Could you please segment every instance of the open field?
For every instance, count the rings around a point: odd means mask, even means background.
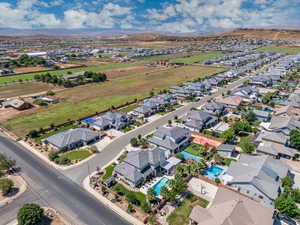
[[[113,106],[118,106],[136,99],[141,99],[149,96],[149,92],[153,89],[156,91],[167,88],[173,85],[197,78],[209,76],[221,72],[227,69],[221,68],[214,68],[206,66],[186,66],[184,67],[172,68],[151,73],[141,74],[134,74],[130,77],[114,80],[100,84],[81,86],[65,90],[57,93],[57,97],[66,99],[66,102],[62,102],[55,105],[37,109],[32,112],[21,115],[4,123],[4,126],[12,130],[19,135],[26,135],[30,130],[49,127],[51,123],[56,124],[60,124],[69,120],[76,120],[90,115],[94,113],[109,109]]]
[[[99,71],[114,69],[119,68],[123,68],[143,64],[143,62],[136,62],[132,63],[121,63],[109,64],[91,67],[75,68],[59,70],[54,71],[50,72],[50,74],[60,76],[64,75],[68,72],[72,72],[72,73],[84,71],[98,72]],[[37,72],[39,73],[35,73],[20,75],[10,76],[0,77],[0,84],[4,83],[15,82],[19,80],[19,79],[28,80],[32,80],[36,74],[44,74],[48,72]]]
[[[2,86],[0,86],[0,98],[7,98],[20,96],[32,94],[40,92],[43,92],[54,88],[54,86],[50,84],[37,82],[25,82],[23,83],[19,83],[9,84]]]
[[[258,50],[260,51],[264,51],[279,52],[290,54],[299,54],[300,52],[300,47],[292,46],[294,47],[290,46],[267,46],[269,47],[265,47]]]
[[[189,64],[195,63],[202,62],[208,59],[215,58],[223,56],[228,55],[227,53],[201,53],[203,54],[189,56],[180,58],[178,58],[171,60],[171,62],[175,62]]]

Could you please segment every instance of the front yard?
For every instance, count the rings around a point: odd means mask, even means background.
[[[113,173],[115,166],[114,164],[110,165],[109,166],[105,168],[105,173],[102,178],[104,180],[105,180],[111,177]]]
[[[69,159],[71,161],[81,161],[91,156],[93,154],[88,150],[74,150],[76,151],[72,151],[65,153],[62,154]]]
[[[128,190],[126,187],[119,183],[117,184],[113,187],[114,192],[115,190],[116,192],[121,194],[122,192],[126,197],[127,198],[131,198],[128,196],[133,195],[135,196],[135,199],[137,199],[139,203],[139,205],[143,205],[147,204],[147,202],[146,195],[140,192],[136,192]]]

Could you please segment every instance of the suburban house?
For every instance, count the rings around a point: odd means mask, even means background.
[[[249,87],[245,87],[234,89],[231,94],[233,96],[238,96],[242,97],[244,101],[246,101],[255,102],[260,96],[259,90],[253,87],[247,86]]]
[[[299,120],[300,118],[300,108],[298,108],[291,106],[287,105],[289,106],[282,106],[281,108],[277,109],[274,115],[277,116],[291,116],[295,117],[296,120]]]
[[[224,184],[228,185],[239,192],[257,200],[267,207],[274,208],[274,201],[282,191],[281,180],[282,179],[287,176],[290,176],[290,168],[280,160],[277,160],[267,155],[253,156],[242,154],[240,158],[237,162],[232,162],[229,167],[225,175],[221,178]]]
[[[208,103],[204,105],[201,109],[204,111],[213,115],[219,116],[224,115],[227,113],[227,110],[224,104],[215,102],[210,102],[212,103]]]
[[[153,109],[149,106],[145,105],[142,105],[138,107],[133,110],[133,114],[140,117],[148,117],[156,113],[158,111]]]
[[[243,98],[239,96],[227,96],[229,97],[224,97],[216,98],[215,102],[224,104],[226,107],[235,109],[239,106],[240,106],[243,100]]]
[[[43,139],[43,142],[52,146],[62,151],[65,151],[81,147],[92,143],[100,139],[100,138],[99,134],[89,129],[85,128],[76,128],[74,129],[69,129],[71,130],[61,132],[57,134],[51,136],[45,139]]]
[[[105,130],[113,128],[113,129],[120,130],[125,128],[132,123],[132,117],[124,113],[116,112],[108,112],[98,117],[98,118],[96,121],[91,124],[91,127],[97,130]]]
[[[254,86],[263,87],[269,87],[273,85],[272,80],[270,76],[266,76],[261,75],[257,76],[254,76],[250,78],[250,80],[249,84]]]
[[[261,131],[255,140],[256,143],[258,144],[262,142],[265,143],[272,142],[270,143],[275,143],[283,145],[288,145],[289,137],[281,133],[266,131],[262,130],[264,131]]]
[[[216,125],[219,121],[219,119],[215,116],[209,113],[202,111],[191,110],[187,115],[182,118],[182,120],[184,123],[185,127],[186,127],[192,131],[200,131],[204,129],[208,129]]]
[[[223,144],[219,146],[218,146],[216,150],[219,155],[224,158],[236,158],[239,153],[236,150],[236,146],[234,145],[227,144]]]
[[[17,110],[23,110],[31,108],[32,106],[31,104],[19,98],[14,99],[8,100],[2,103],[2,107],[5,108],[13,108]]]
[[[298,121],[292,116],[273,116],[271,119],[271,120],[270,124],[268,128],[270,131],[279,132],[280,132],[286,135],[290,135],[289,134],[292,130],[299,129],[300,127],[300,121]]]
[[[196,205],[193,209],[189,217],[190,221],[190,224],[195,225],[275,225],[276,218],[274,218],[274,209],[269,208],[265,207],[257,202],[252,200],[245,196],[231,190],[227,189],[223,187],[219,187],[214,198],[212,202],[207,209]]]
[[[176,127],[160,127],[153,135],[149,140],[150,143],[153,144],[162,149],[165,150],[165,154],[167,157],[171,154],[173,154],[177,153],[185,148],[190,142],[190,135],[191,135],[189,130],[184,128],[178,127],[174,126]]]
[[[270,113],[265,111],[259,110],[254,109],[253,112],[255,115],[256,119],[261,121],[263,122],[267,122],[270,118]]]
[[[279,158],[294,159],[298,153],[298,152],[296,149],[290,148],[281,144],[276,143],[272,142],[266,142],[264,143],[260,143],[257,148],[256,151],[257,153],[261,153],[272,156],[276,158]]]
[[[153,150],[140,150],[129,152],[127,156],[122,163],[118,164],[115,168],[114,171],[117,176],[118,177],[127,183],[132,187],[135,187],[148,177],[151,176],[155,176],[159,175],[162,171],[162,166],[166,163],[166,158],[163,150],[157,148]]]
[[[296,90],[295,92],[289,95],[289,98],[283,103],[286,105],[292,106],[296,108],[300,108],[300,94],[299,90]]]

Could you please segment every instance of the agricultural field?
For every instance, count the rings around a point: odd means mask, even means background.
[[[66,99],[66,101],[43,108],[36,109],[35,111],[21,115],[13,119],[6,121],[3,125],[17,134],[22,136],[27,134],[30,130],[48,127],[52,124],[60,124],[69,120],[77,120],[95,113],[103,111],[115,106],[115,107],[137,99],[148,97],[151,90],[158,91],[180,83],[202,77],[206,77],[227,70],[223,68],[216,68],[205,66],[187,66],[183,67],[173,68],[143,74],[137,73],[130,76],[125,76],[124,79],[118,79],[92,85],[81,86],[61,91],[57,95],[58,98]]]
[[[37,82],[24,82],[22,83],[16,83],[4,85],[0,86],[0,98],[8,98],[32,94],[46,91],[51,90],[55,87],[54,86],[50,84]]]
[[[119,63],[102,65],[98,66],[88,67],[77,68],[65,69],[61,70],[51,71],[50,74],[60,76],[67,74],[67,72],[71,72],[74,73],[78,72],[85,71],[97,72],[107,70],[119,68],[124,68],[139,65],[144,63],[141,62],[135,62],[131,63]],[[21,79],[24,81],[25,80],[33,80],[34,76],[38,74],[40,75],[48,72],[36,72],[38,73],[34,73],[21,75],[10,76],[0,77],[0,84],[15,82],[16,82]]]
[[[229,54],[227,53],[201,53],[203,54],[194,55],[180,58],[172,59],[171,62],[183,63],[187,64],[200,63],[208,59],[210,59],[220,57],[227,55]]]
[[[51,69],[51,68],[40,66],[33,66],[31,67],[23,67],[15,68],[14,71],[16,73],[33,72],[36,71],[40,71],[47,70]]]
[[[300,52],[300,47],[281,46],[267,46],[269,47],[265,47],[258,50],[260,51],[264,51],[279,52],[290,54],[299,54]]]

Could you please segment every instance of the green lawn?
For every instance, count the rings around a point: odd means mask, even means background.
[[[189,223],[189,216],[192,210],[195,205],[200,205],[205,208],[206,206],[207,208],[208,203],[206,200],[199,198],[195,196],[192,196],[192,197],[188,199],[184,199],[180,204],[180,205],[176,207],[174,211],[168,216],[167,221],[169,224],[170,225],[188,225]],[[193,204],[196,203],[198,204]]]
[[[78,160],[80,161],[85,159],[92,155],[92,153],[88,150],[73,150],[75,151],[66,152],[68,153],[64,153],[62,154],[68,158],[68,159],[72,161],[73,160]]]
[[[173,59],[172,58],[171,62],[183,63],[187,64],[191,64],[205,61],[205,60],[219,57],[224,56],[229,54],[227,53],[220,53],[216,52],[218,53],[202,53],[198,55],[196,55],[185,57]]]
[[[133,193],[138,201],[139,201],[141,205],[146,204],[147,202],[147,200],[146,195],[140,192],[134,192],[129,190],[121,184],[117,183],[119,184],[116,184],[113,188],[113,190],[117,192],[121,192],[125,194],[125,196],[128,196],[129,193]]]
[[[266,46],[268,47],[264,47],[260,49],[259,50],[259,51],[270,52],[268,51],[273,52],[280,52],[290,54],[299,54],[300,52],[300,47],[296,47],[282,46]]]
[[[136,62],[132,63],[119,63],[103,65],[91,67],[73,68],[53,71],[49,72],[51,75],[55,75],[59,76],[66,75],[68,71],[69,72],[76,73],[76,72],[87,71],[95,72],[113,69],[124,68],[143,64],[143,62]],[[40,74],[38,75],[49,73],[47,72],[39,72],[35,73],[19,75],[2,77],[0,77],[0,84],[5,83],[18,82],[19,79],[28,80],[33,80],[35,75]]]
[[[201,152],[201,151],[204,147],[200,145],[195,143],[191,143],[184,151],[193,155],[199,156]],[[196,148],[194,147],[193,149],[193,146],[197,146]]]
[[[61,128],[60,128],[56,130],[53,130],[47,133],[43,134],[36,138],[33,138],[37,141],[39,141],[46,138],[61,132],[64,131],[75,128],[76,126],[72,124],[69,125]]]
[[[126,113],[130,112],[137,108],[139,105],[137,104],[133,104],[131,105],[130,105],[121,109],[120,111]]]
[[[103,180],[110,178],[112,176],[115,166],[116,165],[111,164],[113,165],[109,165],[109,166],[105,168],[105,173],[102,177]]]
[[[122,162],[127,156],[128,154],[129,153],[125,152],[118,158],[118,161]]]

